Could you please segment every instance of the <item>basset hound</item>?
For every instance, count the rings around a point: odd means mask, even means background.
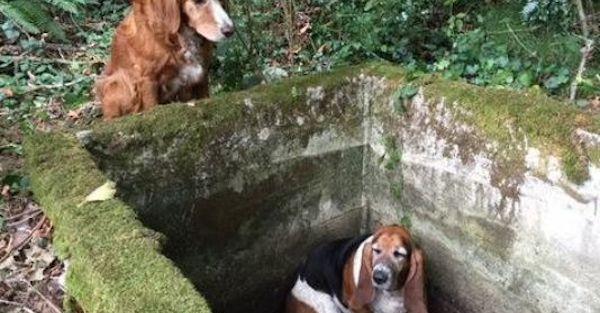
[[[410,234],[406,228],[399,226],[387,226],[380,228],[373,234],[335,241],[321,245],[314,249],[298,269],[296,280],[286,302],[286,313],[348,313],[352,312],[395,313],[417,313],[427,312],[424,294],[423,254],[421,250],[415,248]],[[410,299],[411,303],[406,307],[405,295],[415,295],[418,299]],[[408,287],[407,280],[417,282]]]

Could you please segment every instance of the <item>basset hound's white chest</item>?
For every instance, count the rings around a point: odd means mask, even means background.
[[[371,305],[371,309],[373,313],[407,313],[404,305],[404,299],[401,291],[394,291],[390,292],[386,291],[377,291],[375,299]]]

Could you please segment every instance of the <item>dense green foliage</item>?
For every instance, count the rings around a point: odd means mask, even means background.
[[[218,76],[226,89],[236,89],[261,81],[268,81],[279,76],[325,70],[341,64],[356,63],[368,59],[381,59],[403,64],[417,71],[442,73],[446,78],[465,79],[474,84],[524,88],[538,86],[553,94],[564,95],[574,76],[581,57],[579,51],[583,44],[572,2],[567,0],[513,1],[489,3],[455,0],[388,1],[384,0],[323,1],[311,0],[278,2],[277,10],[273,10],[271,1],[255,0],[248,3],[233,5],[236,22],[241,26],[242,31],[235,40],[221,46],[221,65]],[[582,96],[584,98],[599,92],[600,80],[595,75],[598,69],[590,71]]]
[[[432,72],[453,80],[464,80],[476,85],[520,89],[535,88],[560,98],[567,96],[582,57],[580,51],[584,43],[579,18],[572,0],[494,0],[478,1],[456,0],[251,0],[231,2],[230,10],[237,27],[237,34],[232,39],[218,45],[217,58],[213,72],[213,93],[240,89],[290,76],[325,71],[339,66],[374,60],[384,60],[403,65],[415,77]],[[107,59],[115,27],[128,11],[130,0],[0,0],[0,127],[0,156],[20,157],[19,136],[7,136],[8,130],[16,128],[19,132],[65,120],[69,113],[93,101],[92,86]],[[579,85],[577,104],[600,103],[600,75],[598,15],[600,4],[589,0],[583,1],[596,45]],[[11,185],[21,185],[20,175],[13,175],[5,182]]]
[[[79,14],[81,5],[85,4],[86,0],[12,0],[2,0],[0,3],[0,13],[8,18],[19,26],[25,31],[29,33],[36,34],[43,32],[47,32],[57,39],[63,41],[67,40],[66,35],[59,24],[52,18],[54,12],[61,11],[73,14]],[[9,30],[7,36],[16,36],[16,33]],[[6,34],[9,28],[3,28]]]
[[[555,29],[559,28],[566,29],[570,27],[573,20],[574,13],[573,2],[570,0],[527,0],[522,10],[523,20],[529,24],[543,26],[551,29]]]
[[[8,119],[13,122],[27,122],[40,119],[45,120],[61,117],[60,111],[75,108],[92,99],[91,87],[105,60],[111,43],[114,28],[122,18],[128,5],[125,1],[105,1],[89,3],[84,7],[74,6],[85,0],[71,0],[71,7],[68,0],[59,1],[47,0],[53,5],[51,11],[64,12],[50,20],[61,27],[50,26],[62,32],[69,43],[61,42],[61,37],[53,36],[37,35],[28,28],[22,26],[18,19],[5,19],[2,23],[2,46],[0,50],[0,101],[3,110],[8,110]],[[37,12],[47,12],[40,1],[26,1],[31,5],[36,5]],[[25,128],[32,127],[31,123],[24,123]],[[32,25],[39,23],[32,21]]]
[[[476,2],[461,0],[429,0],[407,1],[375,0],[253,0],[231,3],[232,14],[237,25],[238,33],[234,39],[219,45],[215,92],[238,89],[287,76],[325,70],[341,65],[380,59],[402,64],[418,72],[440,72],[443,76],[454,79],[465,79],[474,84],[524,88],[539,86],[552,94],[563,95],[573,78],[580,59],[580,49],[583,44],[576,14],[571,0],[520,0],[492,2]],[[3,42],[16,46],[16,51],[3,51],[0,60],[0,88],[12,87],[10,92],[0,92],[0,101],[5,100],[5,106],[20,112],[47,106],[50,102],[59,100],[68,110],[91,99],[89,88],[107,56],[114,28],[125,13],[128,1],[120,0],[98,1],[72,0],[0,0],[0,12],[4,19],[2,26]],[[581,97],[588,98],[600,91],[599,62],[595,61],[584,78]],[[67,49],[56,49],[55,41],[68,40]],[[41,32],[50,33],[49,37],[35,35]],[[587,6],[592,17],[594,8]]]

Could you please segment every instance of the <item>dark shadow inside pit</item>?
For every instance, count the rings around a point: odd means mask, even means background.
[[[279,312],[296,267],[311,248],[324,241],[358,235],[361,228],[364,211],[361,204],[363,147],[354,148],[306,157],[295,157],[271,164],[249,168],[240,160],[211,173],[212,179],[198,180],[190,175],[170,178],[156,171],[155,176],[145,177],[116,174],[126,172],[116,168],[105,159],[97,159],[100,165],[118,184],[120,197],[134,208],[145,225],[164,234],[167,239],[163,251],[193,283],[209,303],[213,312],[262,312]]]
[[[190,136],[186,130],[178,130],[172,133],[143,137],[136,133],[131,134],[111,133],[100,142],[93,141],[86,145],[102,171],[118,184],[118,196],[133,208],[146,226],[165,235],[164,253],[196,287],[216,313],[264,313],[279,312],[297,266],[315,245],[332,240],[360,235],[361,230],[371,228],[379,217],[369,209],[365,188],[372,183],[369,170],[378,166],[381,160],[372,158],[370,146],[366,145],[362,111],[351,110],[348,116],[337,116],[327,123],[297,124],[298,118],[289,118],[295,123],[279,125],[279,121],[258,125],[240,122],[209,139]],[[392,216],[381,223],[399,223]],[[456,312],[451,310],[437,309],[431,312]],[[264,115],[280,118],[272,112]]]
[[[362,228],[373,224],[363,202],[363,158],[365,151],[363,145],[315,155],[295,157],[256,166],[239,161],[229,161],[205,179],[198,180],[196,176],[155,170],[169,165],[156,163],[150,166],[151,170],[132,171],[121,168],[107,158],[96,158],[100,167],[118,183],[120,197],[134,208],[145,225],[165,235],[167,239],[163,251],[196,287],[216,313],[271,313],[280,312],[286,294],[291,286],[296,267],[313,247],[322,242],[359,235]],[[431,313],[456,313],[451,304],[432,297]],[[216,154],[209,157],[214,163],[232,153],[209,150]]]

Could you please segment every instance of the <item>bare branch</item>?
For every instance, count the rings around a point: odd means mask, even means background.
[[[22,303],[11,301],[0,299],[0,304],[4,304],[4,305],[17,307],[29,313],[35,313],[35,312]]]
[[[0,61],[4,62],[8,61],[13,62],[18,62],[24,60],[35,62],[44,63],[66,64],[70,65],[75,64],[80,64],[89,65],[101,63],[103,62],[99,61],[91,61],[71,60],[59,58],[48,58],[29,56],[19,55],[21,56],[8,56],[0,55]]]
[[[62,313],[62,310],[57,306],[49,299],[45,296],[36,288],[29,282],[27,281],[22,281],[24,282],[29,285],[27,286],[32,290],[45,302],[50,306],[55,313]]]
[[[578,86],[582,80],[584,72],[585,72],[588,59],[590,59],[594,48],[594,41],[591,39],[589,26],[587,20],[586,14],[582,0],[574,0],[577,7],[579,17],[581,22],[582,34],[584,38],[585,43],[581,50],[582,56],[577,73],[571,85],[570,92],[570,100],[573,101],[576,99]]]

